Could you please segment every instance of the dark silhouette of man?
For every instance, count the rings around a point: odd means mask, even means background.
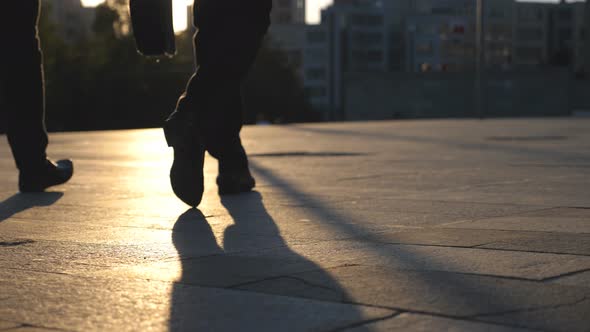
[[[17,0],[4,3],[0,15],[0,39],[3,45],[0,51],[0,114],[3,126],[7,135],[19,173],[19,188],[21,192],[41,192],[49,187],[67,182],[73,174],[73,163],[69,160],[62,160],[54,163],[47,159],[46,152],[48,140],[44,119],[44,86],[42,62],[42,57],[37,28],[40,6],[39,0]]]
[[[194,4],[194,24],[198,30],[194,39],[197,69],[187,85],[186,90],[179,100],[176,109],[167,120],[164,129],[168,145],[174,148],[174,161],[170,173],[171,185],[176,195],[188,205],[195,207],[200,203],[203,192],[203,170],[204,152],[208,151],[219,163],[219,173],[216,181],[221,195],[238,193],[250,191],[256,185],[248,167],[248,160],[240,139],[240,132],[242,125],[242,102],[240,84],[253,63],[264,36],[270,24],[270,13],[273,0],[196,0]]]

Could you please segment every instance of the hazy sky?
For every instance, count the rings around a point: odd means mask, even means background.
[[[186,19],[187,18],[186,11],[186,6],[192,4],[192,0],[173,0],[174,5],[175,25],[175,30],[184,30],[187,24]],[[319,21],[320,9],[326,6],[332,2],[332,0],[307,0],[307,21],[311,23],[315,23]],[[82,0],[82,3],[87,6],[94,6],[104,1],[105,0]],[[527,1],[550,2],[557,2],[560,0],[529,0]],[[384,0],[387,1],[392,1],[390,0]],[[248,1],[250,0],[243,0]]]

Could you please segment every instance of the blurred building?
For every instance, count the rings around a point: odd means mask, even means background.
[[[295,67],[300,76],[302,75],[302,67],[304,47],[305,24],[306,4],[305,0],[273,0],[273,8],[271,14],[271,26],[269,30],[269,35],[274,45],[284,51],[287,55],[291,65]]]
[[[330,103],[329,92],[331,89],[330,82],[332,82],[329,76],[331,67],[330,60],[330,54],[329,31],[327,24],[320,24],[318,25],[308,25],[305,30],[304,42],[305,42],[303,69],[304,84],[307,99],[313,105],[316,110],[322,112],[323,116],[327,118],[330,113]]]
[[[574,70],[582,65],[583,57],[584,3],[567,3],[563,0],[560,4],[525,2],[511,0],[484,1],[484,27],[485,63],[487,68],[508,69],[544,65],[553,65],[570,66]],[[475,51],[475,0],[416,0],[405,21],[405,69],[411,72],[438,71],[459,71],[470,70],[474,67]]]
[[[585,41],[585,54],[583,57],[584,65],[586,74],[590,79],[590,1],[586,1],[585,14],[585,27],[584,31]]]
[[[285,24],[305,24],[306,5],[305,0],[273,0],[273,8],[271,14],[271,19],[272,23],[280,25]]]
[[[317,26],[309,26],[305,34],[304,75],[304,83],[312,104],[318,109],[324,110],[324,119],[342,119],[342,85],[344,72],[382,72],[388,70],[389,49],[384,11],[372,0],[335,0],[333,4],[322,11],[321,16],[321,23]]]
[[[450,71],[459,71],[472,70],[475,64],[475,43],[476,17],[475,0],[423,0],[418,2],[406,20],[405,25],[405,68],[407,72]],[[485,33],[484,40],[486,60],[486,65],[505,68],[512,63],[514,11],[515,2],[511,0],[496,0],[485,2]]]
[[[390,71],[402,71],[405,67],[405,42],[405,27],[408,16],[415,12],[416,0],[396,0],[394,1],[382,1],[381,4],[385,17],[385,21],[388,37],[388,51],[389,57],[388,62]]]
[[[305,44],[305,36],[306,24],[272,24],[269,30],[269,35],[272,41],[274,47],[281,49],[287,56],[291,66],[295,68],[301,78],[303,74],[303,56]]]
[[[550,4],[540,3],[523,3],[519,2],[516,4],[515,19],[515,25],[514,27],[515,37],[513,49],[513,61],[515,65],[540,65],[548,62],[549,54],[550,26],[549,27],[550,11]]]
[[[571,54],[572,69],[577,72],[583,71],[587,60],[585,52],[586,46],[586,35],[588,31],[586,27],[586,11],[587,3],[578,2],[559,6],[556,12],[556,30],[553,35],[554,40],[559,41],[556,43],[557,50],[566,48]],[[563,44],[558,43],[563,41]],[[569,20],[571,23],[567,24]]]
[[[585,4],[580,2],[570,3],[563,1],[558,4],[524,3],[517,3],[515,26],[516,38],[514,48],[514,65],[546,65],[569,66],[574,72],[583,66],[584,56],[584,24]]]
[[[354,107],[354,115],[346,104],[351,105],[350,94],[370,96],[364,82],[381,82],[388,77],[412,74],[427,72],[456,73],[450,76],[468,82],[459,89],[470,89],[473,84],[468,77],[474,72],[476,48],[476,0],[334,0],[333,5],[322,11],[320,25],[306,27],[304,39],[303,77],[308,98],[316,108],[324,111],[325,119],[363,119],[362,108]],[[484,0],[484,43],[485,67],[491,72],[501,74],[538,71],[539,67],[552,67],[565,73],[579,71],[590,58],[590,47],[584,48],[590,33],[584,33],[584,24],[590,14],[584,9],[590,5],[579,2],[568,3],[522,2],[514,0]],[[494,87],[500,90],[515,91],[516,84],[498,78]],[[396,117],[399,111],[381,110],[372,112],[374,119],[385,115]],[[535,81],[516,77],[511,82],[518,82],[519,89],[523,91],[525,85]],[[438,87],[445,79],[441,78],[432,83]],[[517,96],[511,96],[505,100],[518,100]],[[416,95],[415,101],[426,99]],[[422,82],[428,83],[425,77],[421,77]]]
[[[50,18],[56,23],[58,30],[64,41],[71,43],[84,38],[92,33],[92,27],[95,16],[95,12],[94,8],[84,7],[81,2],[81,0],[47,0],[43,2],[43,8],[50,11]]]

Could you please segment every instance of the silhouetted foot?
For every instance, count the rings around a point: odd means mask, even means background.
[[[47,188],[65,183],[72,178],[74,168],[71,160],[61,160],[54,163],[47,159],[44,164],[38,167],[20,171],[19,178],[19,189],[21,193],[43,192]]]
[[[198,137],[191,115],[185,115],[175,112],[166,121],[164,128],[165,135],[169,146],[174,147],[174,161],[170,171],[170,180],[172,188],[177,197],[191,207],[197,207],[201,201],[204,189],[203,178],[203,173],[204,155],[205,151],[204,146]]]
[[[220,172],[217,178],[216,183],[217,181],[219,195],[226,195],[237,194],[251,191],[255,186],[255,180],[247,168],[239,171],[228,171]]]

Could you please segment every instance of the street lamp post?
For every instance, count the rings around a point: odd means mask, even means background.
[[[484,28],[484,11],[483,0],[476,0],[476,35],[475,39],[476,45],[476,52],[475,50],[476,61],[475,96],[477,117],[484,118],[484,88],[483,84],[484,84],[485,57]]]

